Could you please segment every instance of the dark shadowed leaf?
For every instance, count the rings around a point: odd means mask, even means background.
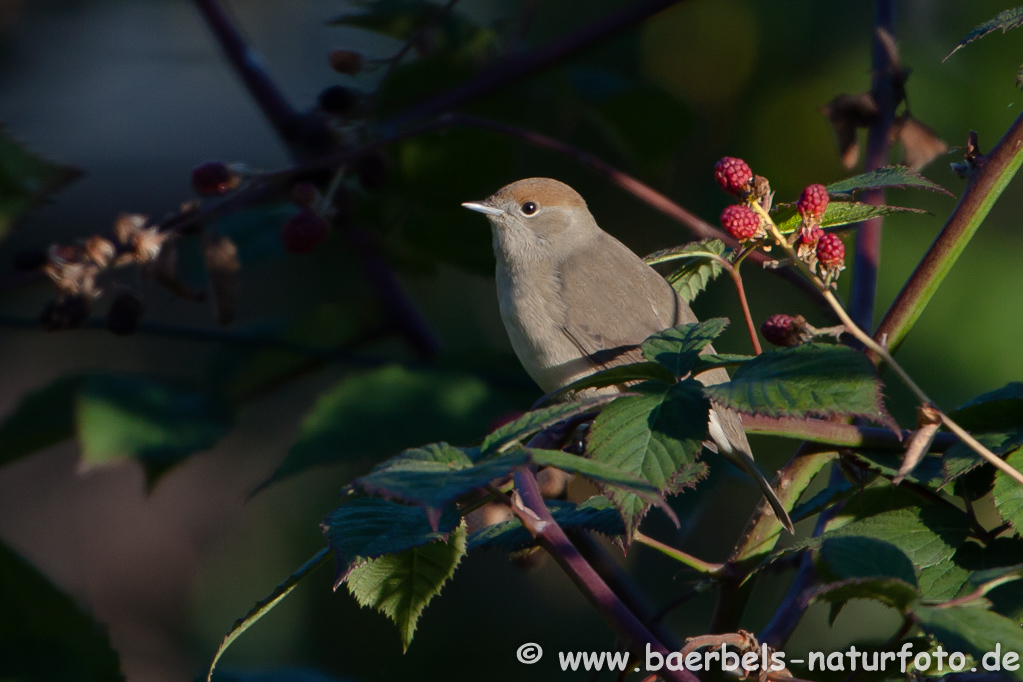
[[[633,474],[648,481],[664,494],[676,493],[686,486],[692,486],[706,474],[706,465],[697,460],[708,430],[709,402],[700,394],[700,384],[690,379],[666,388],[662,385],[642,385],[636,389],[641,395],[620,398],[604,409],[594,422],[587,437],[587,455],[620,471]],[[649,502],[631,493],[612,489],[607,491],[608,498],[620,509],[630,538],[649,507]]]
[[[444,442],[407,450],[375,467],[370,473],[355,480],[351,487],[371,494],[419,505],[426,510],[435,527],[442,510],[459,497],[494,480],[507,476],[517,467],[530,462],[529,454],[521,449],[507,452],[474,464],[467,453]]]
[[[718,239],[707,239],[697,242],[692,242],[684,245],[663,250],[651,254],[643,259],[650,265],[678,260],[684,261],[683,265],[670,274],[666,278],[686,302],[691,303],[724,269],[719,260],[726,252],[725,244]]]
[[[966,45],[999,29],[1004,33],[1023,24],[1023,6],[1003,11],[993,18],[977,26],[961,41],[956,45],[944,59],[948,59],[953,54]]]
[[[915,588],[917,580],[912,561],[903,551],[893,544],[875,537],[859,536],[839,536],[826,538],[818,550],[818,566],[830,572],[832,578],[836,580],[867,578],[895,578]]]
[[[557,523],[565,530],[589,530],[613,537],[622,535],[625,531],[620,514],[611,502],[604,496],[594,496],[577,505],[570,502],[549,499],[546,504]],[[480,529],[471,535],[468,542],[469,549],[479,548],[496,549],[511,551],[521,550],[535,545],[534,539],[517,518]]]
[[[831,605],[829,621],[832,626],[844,605],[854,599],[862,599],[876,601],[904,613],[919,596],[915,586],[896,578],[852,578],[825,584],[816,589],[809,597],[810,602],[827,602]]]
[[[653,334],[640,345],[645,358],[650,361],[659,363],[670,371],[675,377],[683,377],[691,372],[700,352],[724,331],[730,321],[726,318],[713,318],[702,322],[691,324],[685,324]]]
[[[349,501],[328,514],[321,525],[330,547],[334,551],[337,562],[336,584],[340,584],[354,567],[366,560],[420,546],[432,541],[446,539],[460,523],[461,518],[454,506],[447,507],[440,516],[437,528],[432,528],[422,508],[394,502],[377,497],[359,497]]]
[[[18,219],[31,209],[41,204],[49,197],[80,176],[81,172],[77,169],[50,163],[37,157],[12,140],[4,129],[0,126],[0,241],[4,238]]]
[[[398,626],[404,650],[411,643],[419,617],[426,606],[440,591],[443,585],[452,575],[466,552],[466,531],[463,523],[446,541],[434,541],[422,546],[383,556],[354,569],[346,580],[347,587],[360,605],[372,608],[389,617]]]
[[[1023,427],[1023,382],[1012,382],[1002,387],[981,395],[963,404],[948,414],[954,421],[967,430],[993,431]]]
[[[0,424],[0,464],[8,463],[26,455],[74,436],[75,432],[73,415],[75,400],[87,378],[78,376],[60,378],[45,387],[32,392],[23,397],[12,413]]]
[[[971,448],[964,443],[955,443],[943,454],[942,463],[942,469],[943,475],[942,486],[959,479],[983,464],[984,460]],[[978,441],[994,453],[998,455],[1004,455],[1020,448],[1023,444],[1023,427],[1012,429],[985,433],[976,431],[972,434]]]
[[[214,670],[217,663],[229,646],[250,627],[282,601],[297,586],[299,582],[329,559],[330,553],[327,549],[323,549],[315,555],[301,567],[276,587],[270,595],[256,603],[254,607],[244,616],[237,620],[220,644],[212,662],[207,677],[207,682],[213,680]]]
[[[481,446],[482,455],[508,450],[535,433],[573,417],[597,413],[616,397],[612,395],[587,398],[572,403],[561,403],[529,412],[515,420],[501,426],[486,437]]]
[[[940,192],[952,196],[949,191],[925,177],[918,172],[904,166],[887,166],[828,185],[827,190],[831,194],[847,193],[870,189],[893,188],[916,188]]]
[[[999,469],[995,475],[992,493],[997,510],[1003,521],[1009,523],[1012,527],[1014,534],[1018,536],[1023,535],[1023,486]],[[1023,449],[1017,449],[1006,457],[1006,462],[1017,470],[1023,469]]]
[[[705,387],[704,392],[711,400],[742,413],[792,417],[848,415],[860,416],[882,423],[892,423],[881,402],[881,386],[872,363],[861,354],[845,346],[812,343],[796,347],[771,350],[739,366],[729,382]]]
[[[414,370],[393,366],[351,374],[321,396],[304,418],[299,438],[279,467],[260,488],[313,467],[389,455],[420,443],[441,439],[469,442],[479,436],[489,422],[511,409],[511,404],[501,395],[478,378],[458,373],[428,370]]]
[[[870,469],[890,479],[894,477],[898,472],[903,459],[903,452],[873,450],[860,450],[853,455]],[[925,457],[919,462],[911,474],[903,479],[935,489],[941,486],[943,481],[942,464],[942,456],[934,454]]]
[[[934,637],[950,651],[957,651],[971,655],[977,661],[981,661],[985,653],[996,651],[996,645],[1002,653],[1023,651],[1023,630],[1013,621],[989,610],[981,603],[957,606],[929,606],[917,605],[911,610],[922,630]],[[1020,679],[1021,672],[1017,670],[1007,673],[1009,677]]]
[[[153,484],[161,474],[188,455],[212,447],[233,426],[233,409],[216,394],[173,386],[161,381],[137,375],[93,374],[58,379],[47,387],[29,395],[0,427],[0,464],[76,435],[81,445],[81,464],[85,469],[115,464],[128,459],[136,459],[145,466],[149,483]]]
[[[727,368],[736,367],[747,361],[752,360],[754,356],[738,354],[719,354],[705,354],[698,356],[692,369],[694,375],[717,368]]]
[[[54,680],[73,682],[119,682],[123,680],[118,655],[112,647],[104,628],[78,606],[73,599],[56,588],[44,575],[4,544],[0,543],[0,624],[0,679],[21,682],[47,682]]]

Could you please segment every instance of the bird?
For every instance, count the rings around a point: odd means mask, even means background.
[[[697,316],[666,280],[624,244],[600,228],[581,195],[565,183],[549,178],[529,178],[510,183],[483,201],[463,202],[462,207],[484,214],[491,224],[496,265],[496,282],[500,312],[512,346],[523,367],[545,393],[551,393],[606,367],[645,361],[638,346],[650,336],[681,324],[698,322]],[[756,464],[738,413],[712,402],[707,431],[718,453],[755,479],[781,523],[792,533],[792,522],[765,475]],[[730,381],[726,370],[718,367],[695,377],[706,386]],[[715,353],[709,344],[703,352]]]

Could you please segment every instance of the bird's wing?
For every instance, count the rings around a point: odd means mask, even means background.
[[[695,322],[696,318],[686,303],[680,299],[669,283],[630,250],[611,236],[601,232],[585,246],[575,250],[559,269],[561,290],[567,313],[562,325],[562,332],[597,369],[643,361],[638,345],[651,335],[684,322]]]

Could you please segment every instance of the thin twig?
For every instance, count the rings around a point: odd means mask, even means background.
[[[718,259],[728,272],[732,279],[737,291],[740,304],[747,327],[748,332],[756,355],[762,354],[762,348],[758,337],[757,330],[752,318],[743,283],[738,266],[733,266],[725,258]]]
[[[264,114],[282,140],[293,148],[307,146],[310,141],[311,126],[315,123],[296,111],[287,100],[263,67],[261,59],[249,46],[234,23],[218,0],[195,0],[196,5],[237,73]],[[317,138],[329,141],[330,137],[324,126]]]
[[[706,562],[675,548],[647,536],[637,530],[634,536],[635,541],[655,549],[704,575],[711,576],[717,576],[721,574],[724,568],[724,564]]]

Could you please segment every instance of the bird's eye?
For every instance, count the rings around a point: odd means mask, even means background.
[[[534,202],[530,201],[525,203],[521,207],[521,212],[525,215],[529,216],[534,214],[537,210],[537,206]]]

